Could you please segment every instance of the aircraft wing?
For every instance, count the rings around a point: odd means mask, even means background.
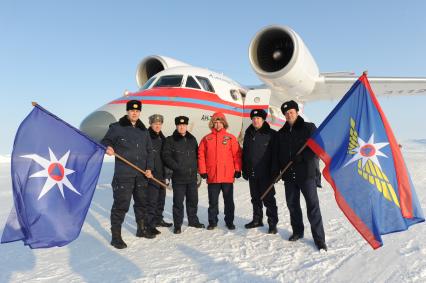
[[[368,77],[374,93],[378,96],[393,96],[402,95],[406,96],[417,95],[426,95],[426,78],[422,78],[384,77]],[[338,76],[334,75],[325,75],[320,75],[320,79],[316,84],[313,92],[309,95],[303,97],[299,97],[299,101],[307,102],[323,100],[336,100],[341,98],[358,78],[357,76],[349,75]]]
[[[271,88],[271,94],[270,103],[274,105],[280,105],[284,101],[293,99],[301,103],[306,103],[318,101],[333,100],[338,100],[342,98],[357,79],[359,77],[345,72],[338,76],[334,73],[321,74],[312,93],[309,94],[296,96],[290,92],[286,92],[279,88]],[[419,78],[413,77],[409,78],[405,77],[368,77],[374,93],[378,96],[403,96],[426,95],[426,78],[423,77]],[[257,86],[247,87],[252,90],[260,90],[270,88],[264,84]]]

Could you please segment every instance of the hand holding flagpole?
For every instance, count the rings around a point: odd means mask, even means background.
[[[151,173],[143,170],[138,167],[123,157],[116,153],[114,151],[112,147],[107,147],[107,151],[105,152],[109,155],[112,155],[119,159],[134,169],[140,172],[145,175],[148,179],[155,181],[157,183],[165,189],[166,189],[170,188],[165,184],[154,177],[153,177]]]
[[[280,174],[275,178],[273,182],[265,191],[262,195],[261,198],[262,201],[271,190],[275,184],[276,183],[280,180],[282,176],[294,162],[293,160],[292,160],[287,163],[287,164],[281,171],[280,169]],[[307,147],[307,143],[305,143],[299,150],[296,154],[295,156],[297,156]]]

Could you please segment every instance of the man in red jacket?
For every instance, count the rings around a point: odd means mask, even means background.
[[[218,200],[220,192],[222,190],[224,201],[224,206],[225,222],[228,229],[235,230],[235,225],[233,224],[235,207],[233,197],[233,185],[235,178],[240,178],[242,165],[241,156],[241,148],[235,136],[227,132],[228,124],[223,113],[217,112],[212,117],[209,123],[211,133],[207,135],[201,140],[198,151],[198,161],[199,173],[203,179],[207,179],[208,187],[208,195],[209,201],[208,216],[209,224],[207,229],[212,230],[217,226],[218,218]]]

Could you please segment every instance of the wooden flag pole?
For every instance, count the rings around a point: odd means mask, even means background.
[[[125,163],[129,166],[145,175],[146,175],[146,171],[145,171],[141,169],[118,154],[116,153],[114,153],[115,158],[116,157]],[[154,181],[164,188],[164,189],[168,189],[169,187],[165,184],[154,177],[150,178],[149,179]]]
[[[271,190],[275,184],[276,183],[280,180],[282,176],[294,162],[292,159],[291,161],[289,161],[287,165],[281,170],[279,175],[274,179],[274,181],[266,190],[262,195],[261,198],[262,201]],[[307,141],[299,150],[296,154],[295,156],[299,155],[306,147],[307,145]]]

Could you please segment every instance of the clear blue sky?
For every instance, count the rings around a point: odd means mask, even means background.
[[[426,22],[424,16],[426,0],[398,1],[222,1],[91,1],[87,0],[61,1],[33,1],[1,0],[0,7],[0,91],[1,99],[0,154],[7,154],[11,152],[14,136],[19,124],[31,110],[30,102],[35,101],[77,127],[85,116],[98,107],[122,94],[125,89],[136,90],[135,72],[138,62],[147,55],[158,54],[169,56],[194,65],[222,72],[243,84],[253,85],[260,82],[249,65],[248,46],[255,33],[264,26],[272,24],[288,25],[299,33],[315,58],[321,71],[353,71],[359,74],[367,68],[370,76],[407,76],[426,77]],[[426,138],[426,96],[380,99],[398,140]],[[306,113],[318,125],[336,103],[322,102],[306,105]]]

